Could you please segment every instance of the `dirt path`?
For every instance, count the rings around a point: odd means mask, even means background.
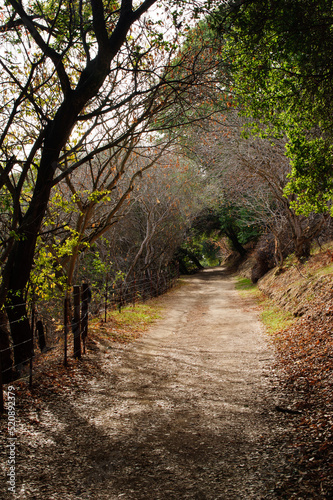
[[[138,499],[157,500],[180,499],[278,499],[276,484],[284,465],[281,449],[282,417],[275,412],[266,371],[273,357],[265,342],[255,310],[234,288],[233,279],[224,275],[222,270],[209,270],[188,279],[188,284],[162,298],[167,311],[164,319],[159,321],[140,339],[128,346],[118,346],[103,355],[104,373],[90,381],[85,393],[78,391],[74,399],[51,396],[47,411],[40,415],[38,429],[34,427],[32,440],[27,435],[21,450],[31,454],[30,472],[24,479],[19,498],[68,499]],[[27,462],[21,459],[21,476]]]

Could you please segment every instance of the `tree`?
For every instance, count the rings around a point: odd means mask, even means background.
[[[2,133],[0,139],[2,158],[0,173],[1,185],[10,205],[10,210],[6,215],[9,232],[2,242],[2,260],[3,265],[0,304],[5,304],[14,346],[15,363],[20,365],[30,357],[31,336],[25,301],[25,291],[34,259],[35,247],[52,189],[67,176],[98,154],[112,147],[120,147],[132,133],[143,134],[147,129],[147,122],[167,108],[189,88],[203,79],[202,67],[198,71],[194,59],[188,54],[184,54],[173,64],[174,54],[179,50],[175,42],[179,38],[177,30],[173,39],[165,40],[159,22],[151,19],[145,14],[157,0],[145,0],[134,6],[131,0],[113,1],[106,3],[101,0],[80,1],[76,0],[49,0],[34,2],[27,5],[17,0],[10,0],[1,10],[2,23],[0,27],[2,76],[1,109]],[[177,13],[170,2],[170,11],[176,24]],[[178,70],[182,66],[181,76]]]
[[[307,215],[313,211],[320,212],[331,211],[333,191],[332,152],[333,124],[332,117],[332,92],[331,77],[333,70],[331,54],[333,46],[332,26],[333,22],[333,9],[332,2],[325,0],[284,0],[278,1],[245,0],[238,2],[229,2],[232,11],[225,22],[226,7],[220,8],[218,15],[212,22],[225,41],[224,56],[229,62],[234,94],[243,112],[252,119],[252,131],[260,135],[287,136],[286,152],[291,161],[291,179],[287,192],[296,194],[297,198],[292,202],[295,208]]]
[[[135,187],[140,186],[144,172],[152,167],[166,151],[169,144],[167,140],[157,146],[145,146],[137,142],[137,138],[129,137],[125,147],[111,149],[102,153],[71,174],[61,183],[57,186],[57,190],[48,207],[48,218],[44,223],[45,238],[41,235],[43,246],[47,247],[52,256],[52,263],[51,268],[58,268],[58,273],[64,276],[62,280],[58,279],[59,287],[63,290],[71,287],[80,254],[86,251],[129,211],[131,193]],[[59,210],[62,215],[62,220],[55,222],[59,217]]]
[[[131,198],[129,210],[126,216],[117,226],[112,237],[114,247],[111,258],[113,262],[119,261],[118,269],[124,271],[124,282],[133,280],[133,273],[149,275],[153,272],[158,275],[161,270],[172,263],[175,251],[182,241],[193,218],[201,208],[204,199],[201,183],[201,173],[196,166],[182,160],[180,162],[177,156],[178,151],[176,147],[157,162],[155,166],[143,174],[145,182]]]
[[[275,139],[273,143],[266,139],[258,139],[254,140],[250,138],[241,142],[239,149],[239,164],[253,179],[260,179],[267,196],[260,196],[254,206],[260,207],[260,211],[257,211],[257,219],[260,224],[274,234],[275,244],[275,259],[277,264],[281,266],[285,255],[283,248],[283,240],[288,239],[292,241],[293,245],[286,244],[286,248],[293,249],[298,260],[302,261],[310,256],[311,244],[323,229],[327,217],[320,214],[311,213],[307,216],[295,212],[293,204],[296,196],[292,193],[285,195],[285,189],[290,171],[290,162],[284,153],[285,141]]]
[[[241,128],[237,117],[237,113],[227,108],[224,113],[215,114],[214,119],[206,120],[192,126],[191,131],[183,142],[184,152],[195,162],[199,165],[202,170],[205,181],[209,188],[211,194],[206,206],[200,215],[194,222],[194,229],[199,233],[205,234],[208,238],[214,233],[227,236],[233,248],[243,256],[246,252],[244,245],[248,242],[257,238],[260,233],[260,224],[258,224],[257,213],[254,217],[254,200],[258,200],[258,194],[262,189],[257,182],[256,186],[246,172],[240,168],[239,150],[240,132]]]
[[[209,210],[205,210],[196,223],[198,229],[204,232],[217,231],[224,232],[239,253],[245,254],[244,244],[250,241],[256,241],[262,232],[270,231],[274,234],[275,246],[275,263],[280,266],[287,251],[293,251],[300,260],[309,257],[311,241],[322,231],[327,218],[319,214],[302,215],[296,213],[293,207],[294,194],[285,195],[285,189],[291,168],[289,159],[285,153],[286,138],[258,138],[242,136],[242,130],[247,123],[246,119],[240,116],[237,110],[232,108],[222,115],[216,115],[214,120],[192,127],[192,136],[188,135],[186,151],[203,167],[207,180],[211,182],[217,192],[215,201]]]

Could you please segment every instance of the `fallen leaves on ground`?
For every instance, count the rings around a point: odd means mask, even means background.
[[[273,340],[277,355],[277,359],[275,368],[281,382],[281,394],[284,394],[284,406],[290,406],[301,413],[293,421],[294,432],[292,434],[294,453],[290,460],[295,466],[299,473],[298,484],[290,484],[287,480],[284,486],[285,490],[293,493],[285,498],[333,498],[333,300],[332,279],[326,280],[324,284],[308,303],[305,314],[291,326],[275,334]],[[299,297],[304,302],[305,297]],[[284,276],[285,282],[288,276]],[[317,255],[316,261],[320,260]]]

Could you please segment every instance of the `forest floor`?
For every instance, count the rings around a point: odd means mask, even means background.
[[[68,369],[49,368],[36,382],[32,391],[16,389],[16,495],[12,498],[54,500],[91,499],[110,500],[122,498],[144,500],[189,499],[308,499],[331,498],[327,484],[312,477],[306,480],[306,461],[295,440],[295,430],[303,418],[303,410],[281,378],[278,368],[274,369],[277,359],[276,350],[268,340],[259,319],[259,308],[252,299],[241,296],[235,289],[235,279],[220,268],[207,270],[186,279],[182,285],[157,300],[163,309],[162,316],[150,329],[130,343],[111,342],[107,329],[93,335],[88,345],[88,353],[80,362],[72,360]],[[1,424],[5,445],[1,452],[2,476],[6,477],[5,465],[10,452],[6,442],[5,420]],[[10,498],[5,480],[0,486],[0,498]],[[312,465],[317,457],[307,457]]]

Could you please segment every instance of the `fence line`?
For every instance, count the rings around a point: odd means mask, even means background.
[[[129,304],[135,304],[140,301],[145,301],[164,293],[174,285],[179,276],[179,268],[171,270],[169,269],[158,272],[150,272],[138,277],[135,273],[131,280],[124,281],[119,279],[112,283],[107,279],[105,290],[98,294],[94,288],[90,291],[88,284],[73,287],[76,293],[75,304],[76,309],[74,317],[69,309],[69,298],[66,292],[63,305],[64,314],[63,319],[63,337],[64,341],[63,350],[63,365],[68,366],[68,345],[69,331],[72,330],[73,357],[80,359],[82,354],[81,347],[82,342],[84,355],[86,348],[86,339],[88,335],[88,322],[89,314],[99,317],[104,317],[104,321],[107,321],[107,311],[117,309],[121,312],[123,307]],[[13,381],[7,382],[11,384],[28,379],[31,387],[33,376],[33,360],[43,355],[43,350],[37,351],[34,347],[41,346],[40,337],[40,331],[36,328],[38,321],[51,319],[35,310],[37,301],[33,301],[34,312],[31,317],[31,338],[13,345],[11,339],[7,347],[0,349],[0,390],[3,394],[2,376],[10,372],[20,371],[25,364],[25,372]],[[31,352],[25,360],[18,364],[11,363],[9,367],[4,368],[2,355],[6,352],[11,354],[15,348],[31,342]],[[46,346],[46,351],[60,345],[58,337],[56,346]],[[92,311],[88,313],[88,305],[91,299]],[[0,327],[9,328],[9,323],[3,323]],[[21,320],[15,320],[16,324]],[[12,358],[8,356],[7,361]],[[76,297],[79,296],[79,303]]]

